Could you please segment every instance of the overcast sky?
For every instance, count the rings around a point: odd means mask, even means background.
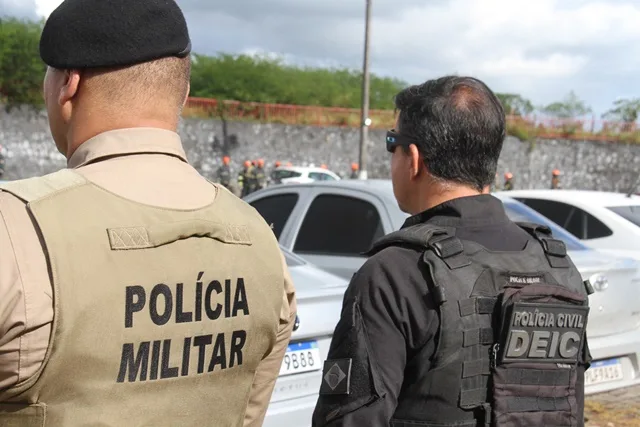
[[[561,99],[572,88],[597,112],[604,112],[616,98],[640,96],[640,0],[373,0],[371,68],[373,72],[415,83],[449,73],[473,75],[486,81],[494,91],[519,93],[532,100],[535,105],[542,105]],[[177,0],[186,14],[195,52],[209,54],[218,52],[243,53],[261,52],[276,53],[295,63],[307,65],[361,67],[363,52],[365,0]],[[34,17],[48,15],[61,0],[0,0],[0,13]]]

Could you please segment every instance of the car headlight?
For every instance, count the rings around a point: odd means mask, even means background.
[[[608,279],[602,274],[593,274],[589,279],[589,281],[594,290],[599,292],[603,291],[607,289],[609,285]]]

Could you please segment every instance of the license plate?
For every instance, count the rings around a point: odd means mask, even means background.
[[[598,384],[615,381],[623,380],[624,377],[621,360],[617,359],[611,359],[607,360],[604,360],[592,362],[591,366],[585,373],[585,386]]]
[[[281,367],[279,375],[281,376],[319,370],[322,368],[322,363],[318,346],[317,341],[309,341],[305,342],[294,343],[289,345],[285,354]]]

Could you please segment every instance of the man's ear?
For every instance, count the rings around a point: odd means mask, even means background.
[[[412,144],[408,146],[409,154],[408,152],[409,158],[410,174],[412,179],[416,178],[420,175],[422,168],[423,164],[421,156],[418,149],[416,145]]]
[[[77,94],[79,90],[81,75],[79,70],[68,70],[64,72],[64,83],[61,87],[59,95],[58,100],[59,105],[63,106],[72,100]]]
[[[189,97],[190,93],[190,83],[188,83],[187,88],[186,94],[184,98],[182,106],[183,108],[185,107]]]

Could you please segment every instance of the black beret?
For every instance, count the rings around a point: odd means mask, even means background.
[[[40,41],[40,56],[47,65],[59,69],[107,68],[132,65],[166,57],[186,57],[191,52],[191,44],[184,15],[174,0],[65,0],[55,9],[46,22]]]

